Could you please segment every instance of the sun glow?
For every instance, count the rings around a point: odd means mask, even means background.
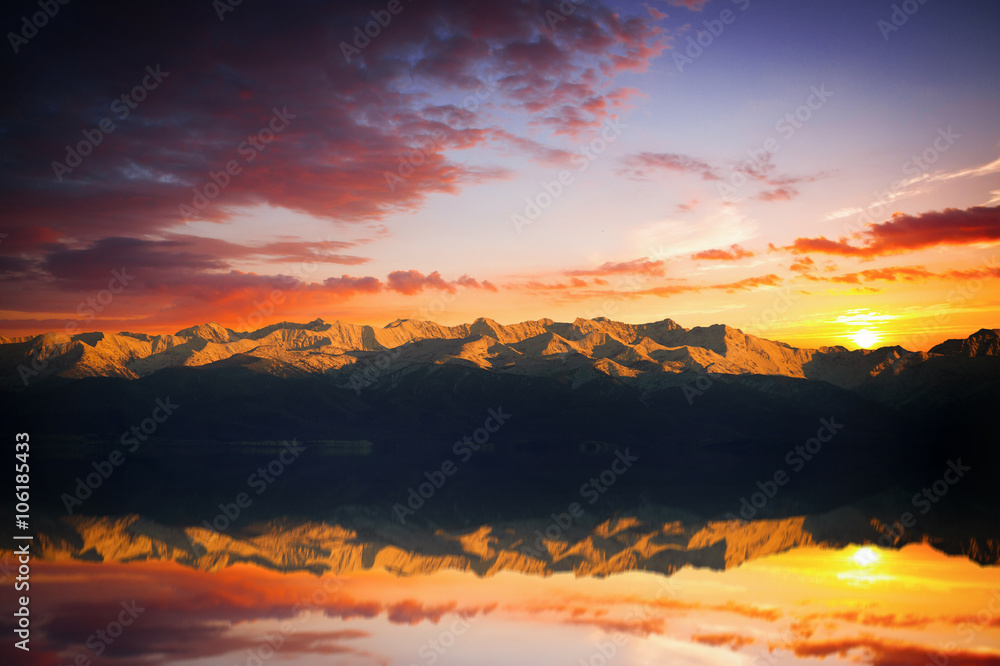
[[[876,345],[881,339],[881,335],[877,332],[868,329],[864,329],[856,332],[850,335],[853,342],[860,348],[869,349]]]
[[[863,567],[871,566],[879,562],[881,555],[878,550],[870,547],[860,547],[851,557],[852,561]]]
[[[860,547],[847,557],[847,569],[838,573],[836,578],[852,585],[869,585],[887,581],[893,578],[884,571],[882,560],[882,554],[878,549],[871,547]]]

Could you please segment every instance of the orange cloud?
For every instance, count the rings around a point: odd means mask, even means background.
[[[707,250],[691,255],[691,259],[696,260],[716,260],[731,261],[754,256],[754,252],[746,250],[737,244],[733,244],[729,250],[715,249]]]
[[[793,244],[782,249],[797,253],[811,252],[863,258],[868,259],[878,256],[908,252],[939,246],[957,246],[1000,241],[1000,207],[979,206],[963,210],[951,208],[939,212],[935,211],[914,215],[895,213],[889,221],[872,225],[858,235],[863,245],[854,245],[845,238],[834,241],[821,236],[817,238],[797,238]]]
[[[771,190],[763,191],[756,196],[757,199],[770,202],[777,201],[788,201],[798,194],[798,191],[793,188],[787,187],[781,187]]]
[[[894,282],[898,280],[913,282],[931,279],[972,279],[979,278],[1000,277],[1000,268],[982,269],[963,271],[952,270],[944,273],[936,273],[927,270],[922,266],[899,267],[895,266],[878,269],[873,269],[833,276],[818,276],[804,273],[802,277],[812,281],[824,281],[845,284],[852,284],[859,285],[863,282],[882,281]],[[791,270],[799,271],[798,264],[793,264]]]
[[[912,281],[923,278],[933,277],[934,273],[926,270],[922,267],[919,266],[915,267],[891,267],[880,269],[872,269],[859,272],[866,281],[882,280],[889,281],[895,281],[899,278],[908,281]]]
[[[986,269],[973,269],[962,271],[956,270],[952,270],[947,273],[947,277],[957,279],[966,279],[989,278],[991,277],[996,278],[1000,277],[1000,266]]]
[[[437,606],[425,606],[416,600],[408,599],[392,605],[388,609],[388,618],[391,623],[398,624],[416,625],[427,619],[434,624],[438,623],[444,614],[454,611],[457,607],[457,601]]]
[[[690,10],[695,11],[700,11],[709,0],[667,0],[668,4],[680,7],[685,7]]]
[[[447,281],[442,278],[439,272],[435,271],[426,276],[415,270],[395,271],[388,275],[386,289],[407,295],[412,295],[427,289],[434,289],[454,293],[457,286],[486,289],[492,291],[497,291],[496,287],[488,281],[479,282],[465,274],[455,281]]]
[[[623,160],[626,167],[620,170],[621,174],[637,180],[646,180],[654,170],[666,170],[699,175],[705,180],[717,181],[721,179],[711,165],[699,159],[684,154],[643,152],[636,155],[630,155]]]
[[[78,330],[125,330],[155,332],[173,331],[196,322],[216,321],[229,327],[254,328],[276,319],[303,313],[313,316],[360,295],[392,292],[411,297],[427,289],[453,293],[461,289],[478,289],[497,292],[494,283],[464,275],[454,280],[446,280],[437,270],[427,275],[414,270],[391,272],[385,282],[375,277],[343,275],[313,282],[286,275],[261,275],[233,270],[226,272],[215,270],[217,260],[205,256],[171,256],[159,262],[112,263],[125,269],[134,279],[97,318],[83,319],[77,314],[79,304],[107,284],[109,272],[77,262],[74,269],[47,283],[26,279],[17,282],[18,288],[4,291],[8,309],[28,315],[33,312],[67,313],[66,318],[31,319],[26,316],[0,322],[0,331],[35,331],[64,330],[68,324],[75,324]]]
[[[815,262],[810,257],[806,256],[797,262],[792,264],[789,268],[789,270],[803,274],[810,272],[815,269]]]
[[[567,271],[566,276],[602,276],[620,274],[642,274],[652,276],[663,276],[665,272],[663,260],[651,260],[645,258],[624,262],[607,262],[598,267],[591,269],[579,269]]]
[[[754,638],[732,633],[716,633],[712,634],[700,634],[692,635],[691,639],[695,642],[713,646],[728,646],[733,650],[737,650],[755,642]]]
[[[304,572],[288,574],[240,564],[215,572],[199,571],[164,562],[92,564],[38,561],[39,590],[48,591],[33,598],[32,614],[39,618],[38,631],[32,631],[31,654],[39,666],[67,663],[65,656],[76,648],[82,653],[84,639],[95,631],[95,618],[114,618],[121,609],[121,599],[135,599],[142,612],[139,620],[114,641],[114,655],[123,661],[95,659],[92,663],[142,663],[150,666],[226,656],[245,661],[246,653],[269,643],[287,660],[310,656],[348,654],[365,663],[387,663],[389,659],[362,649],[358,641],[373,636],[369,631],[353,628],[318,629],[307,623],[306,610],[345,620],[357,618],[372,619],[382,616],[396,625],[414,625],[427,621],[435,624],[450,615],[468,618],[486,615],[496,610],[497,603],[466,606],[449,599],[431,605],[409,598],[388,601],[370,597],[371,592],[360,588],[363,599],[346,591],[356,585],[350,579],[318,578]],[[282,620],[282,630],[243,631],[237,625]],[[0,630],[10,633],[14,624],[0,617]]]
[[[574,617],[566,623],[574,625],[593,626],[609,633],[615,632],[624,633],[640,636],[647,636],[651,634],[663,634],[665,630],[665,620],[661,618],[642,618],[617,620],[609,618],[584,618]]]
[[[755,276],[734,282],[715,284],[708,284],[700,285],[685,283],[678,283],[661,285],[641,290],[630,291],[626,290],[604,290],[592,289],[564,295],[572,300],[583,300],[591,298],[637,298],[643,296],[652,296],[667,297],[687,293],[696,293],[705,290],[722,290],[730,293],[767,286],[776,286],[782,283],[783,279],[773,273],[761,276]],[[569,284],[563,283],[547,284],[533,281],[523,284],[525,288],[535,290],[567,290],[573,287],[586,285],[581,279],[580,284]],[[605,282],[595,279],[595,284],[607,284]]]
[[[930,655],[939,653],[937,649],[919,645],[879,639],[872,636],[855,637],[813,642],[805,641],[796,642],[791,647],[797,657],[813,657],[821,659],[834,655],[847,658],[854,651],[864,654],[872,666],[901,666],[928,663]],[[1000,662],[1000,653],[977,652],[956,650],[945,654],[948,666],[979,666],[994,665]]]
[[[882,613],[864,612],[855,610],[820,614],[813,613],[802,618],[802,622],[811,622],[821,619],[835,619],[867,626],[890,628],[922,628],[934,621],[931,617],[910,614],[900,615],[893,613]]]
[[[774,274],[769,274],[764,276],[757,276],[731,283],[712,285],[707,288],[716,289],[720,289],[732,293],[738,290],[747,290],[762,286],[776,286],[783,281],[780,277]]]
[[[528,289],[542,291],[559,290],[563,290],[587,286],[587,282],[579,278],[572,278],[569,283],[562,282],[552,283],[544,283],[534,280],[525,283],[524,287]]]

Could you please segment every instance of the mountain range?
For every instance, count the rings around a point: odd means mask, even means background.
[[[982,329],[963,340],[949,340],[925,352],[908,351],[898,346],[850,351],[843,347],[800,348],[754,336],[723,324],[685,329],[670,319],[636,325],[600,318],[561,323],[548,319],[504,325],[482,317],[470,324],[443,326],[429,321],[397,320],[382,328],[337,322],[281,323],[248,332],[237,332],[213,322],[186,328],[172,335],[83,333],[72,336],[56,333],[20,338],[0,338],[0,388],[16,389],[47,378],[119,377],[133,380],[172,367],[242,367],[253,373],[287,378],[322,374],[334,378],[340,387],[356,389],[390,385],[404,375],[442,365],[481,369],[492,373],[551,378],[577,386],[604,375],[646,392],[690,382],[689,372],[734,377],[786,377],[824,382],[891,404],[904,404],[925,395],[931,384],[971,374],[979,385],[981,370],[996,378],[996,358],[1000,352],[1000,329]]]
[[[924,538],[982,561],[996,562],[1000,540],[995,518],[1000,496],[992,473],[1000,464],[996,435],[1000,422],[1000,331],[986,328],[923,352],[894,347],[866,350],[796,348],[720,325],[687,329],[670,320],[634,325],[600,318],[561,323],[546,319],[505,326],[487,319],[450,327],[424,321],[398,320],[382,328],[333,322],[283,323],[241,333],[210,322],[167,335],[84,333],[72,337],[56,333],[0,340],[0,424],[8,431],[32,433],[32,508],[59,523],[56,533],[81,534],[86,515],[128,522],[131,515],[179,530],[209,522],[279,455],[281,441],[295,441],[304,452],[232,526],[237,532],[273,520],[357,529],[372,510],[390,527],[417,490],[432,479],[444,480],[405,522],[421,533],[530,525],[581,501],[593,526],[609,518],[679,512],[688,531],[737,517],[767,522],[852,511],[851,528],[828,543],[869,539],[875,522],[883,526],[910,511],[921,519],[897,544]],[[66,498],[104,462],[120,454],[121,465],[68,514]],[[636,461],[607,488],[596,484],[622,458]],[[969,469],[954,485],[940,481],[956,464]],[[930,502],[919,493],[942,486],[946,493]],[[764,489],[776,490],[759,506],[748,503]],[[67,537],[75,553],[90,537]],[[643,535],[664,528],[643,520]],[[176,404],[165,417],[158,407]]]

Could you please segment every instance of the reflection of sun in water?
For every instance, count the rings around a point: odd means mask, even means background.
[[[868,329],[864,329],[856,332],[850,336],[853,342],[860,348],[869,349],[876,345],[881,339],[881,335],[878,333]]]
[[[863,567],[870,566],[878,562],[882,557],[879,552],[873,548],[867,547],[861,547],[855,552],[851,558],[854,562]]]
[[[884,567],[880,566],[882,558],[882,554],[877,548],[864,546],[859,548],[846,559],[847,568],[837,574],[837,578],[853,585],[869,584],[888,581],[893,577],[884,572]]]

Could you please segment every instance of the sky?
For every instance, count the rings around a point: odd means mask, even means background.
[[[840,550],[805,548],[757,560],[723,571],[687,567],[669,577],[639,571],[602,578],[577,577],[569,572],[543,577],[505,572],[481,578],[469,572],[447,571],[402,578],[378,569],[341,575],[277,572],[241,563],[212,572],[191,570],[173,561],[124,562],[33,562],[32,649],[30,663],[42,666],[79,663],[80,655],[95,665],[129,663],[222,666],[265,663],[371,665],[523,664],[572,665],[591,663],[720,665],[789,664],[898,666],[904,664],[995,665],[1000,653],[1000,573],[960,557],[949,557],[922,543],[898,551],[856,546]],[[123,608],[133,610],[122,630],[112,626],[101,639],[96,632],[122,617]]]
[[[988,1],[798,3],[779,0],[654,0],[635,2],[390,0],[347,4],[312,2],[61,3],[46,16],[35,2],[11,2],[1,11],[4,94],[0,100],[0,336],[87,330],[169,333],[209,320],[242,331],[281,321],[336,320],[378,326],[409,317],[454,325],[484,316],[503,322],[604,317],[637,324],[671,318],[686,328],[720,323],[797,346],[902,346],[913,351],[1000,324],[1000,41],[1000,4]]]

